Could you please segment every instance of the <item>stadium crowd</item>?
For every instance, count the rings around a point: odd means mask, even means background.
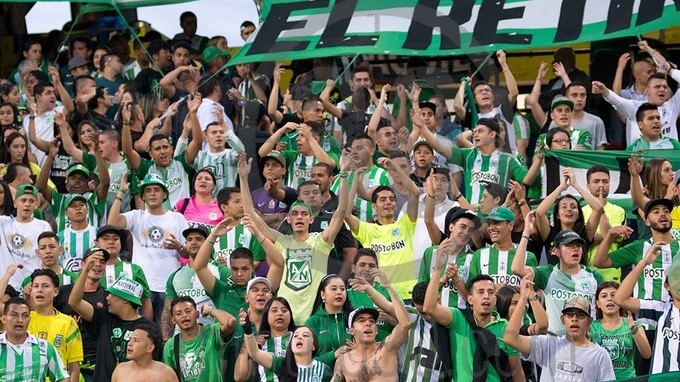
[[[197,16],[187,11],[180,16],[181,32],[168,41],[152,31],[137,40],[118,32],[103,44],[81,36],[68,40],[68,64],[53,68],[40,41],[27,41],[15,71],[0,84],[0,251],[2,332],[0,336],[0,380],[5,381],[323,381],[604,381],[680,371],[680,223],[679,176],[664,155],[645,162],[636,155],[647,150],[677,150],[680,95],[671,92],[669,82],[680,81],[680,71],[642,40],[636,57],[621,55],[611,90],[576,67],[573,49],[557,49],[552,65],[542,63],[526,103],[542,134],[532,134],[528,120],[517,107],[518,87],[504,51],[496,51],[495,64],[505,83],[499,90],[477,77],[463,79],[449,112],[444,92],[409,71],[408,79],[377,88],[369,62],[352,63],[345,82],[336,58],[319,58],[287,67],[272,63],[249,63],[227,68],[228,48],[226,38],[197,36]],[[591,97],[601,97],[616,110],[629,159],[630,192],[636,211],[627,211],[609,200],[611,175],[607,166],[589,167],[584,185],[574,169],[564,168],[554,190],[542,190],[546,153],[555,150],[602,150],[615,138],[614,129],[588,110]],[[245,22],[239,27],[244,41],[258,28],[253,22]],[[622,73],[630,65],[634,77],[627,88]],[[282,84],[293,68],[294,76],[286,88]]]

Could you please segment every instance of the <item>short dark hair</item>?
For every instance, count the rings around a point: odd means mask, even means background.
[[[104,54],[106,55],[101,56],[99,61],[100,69],[101,70],[103,71],[103,69],[107,61],[108,60],[113,57],[117,57],[117,55],[110,53]]]
[[[174,42],[172,46],[172,51],[175,52],[176,50],[181,48],[191,51],[191,47],[189,42],[186,40],[182,39]]]
[[[170,138],[166,135],[161,133],[157,133],[153,135],[152,136],[149,140],[149,149],[151,149],[153,143],[157,141],[166,140],[169,142],[170,142]]]
[[[248,260],[252,263],[250,264],[254,263],[254,259],[252,251],[248,248],[242,247],[240,247],[235,249],[231,252],[230,257],[231,260],[238,259],[246,259]]]
[[[34,86],[34,94],[35,96],[40,95],[42,95],[45,89],[48,88],[53,88],[54,90],[54,85],[50,82],[41,82]]]
[[[200,92],[203,97],[206,97],[210,95],[214,92],[215,88],[219,86],[219,82],[218,79],[213,77],[208,79],[201,83],[199,87],[198,88],[198,92]]]
[[[371,196],[371,199],[372,203],[376,203],[376,202],[378,198],[378,194],[383,191],[390,191],[396,198],[396,195],[394,191],[391,187],[382,185],[376,187]]]
[[[374,148],[375,146],[375,142],[368,134],[364,133],[359,133],[354,136],[350,143],[350,147],[352,145],[354,141],[359,140],[361,139],[370,141],[371,144]]]
[[[354,259],[353,264],[356,265],[361,257],[362,257],[366,256],[371,257],[375,260],[377,266],[379,264],[378,259],[378,257],[375,251],[369,248],[361,248],[359,249],[358,249],[354,257]]]
[[[11,183],[15,180],[16,180],[18,173],[18,168],[22,167],[30,170],[30,167],[23,163],[11,163],[6,166],[6,172],[3,178],[7,183]]]
[[[413,304],[416,304],[420,305],[424,304],[424,302],[428,285],[428,282],[423,281],[414,285],[414,286],[412,290],[412,300]]]
[[[179,296],[175,298],[171,301],[170,310],[171,316],[175,306],[180,303],[187,302],[191,304],[194,308],[197,308],[196,302],[193,299],[193,298],[187,295],[183,295],[185,296]]]
[[[578,81],[574,81],[567,85],[564,92],[566,93],[564,94],[568,93],[569,89],[570,89],[573,87],[583,87],[587,92],[588,88],[584,83]]]
[[[317,185],[314,181],[308,180],[299,184],[296,191],[298,191],[297,192],[299,196],[300,190],[301,192],[302,187],[307,186],[311,186],[318,187],[318,183]]]
[[[152,56],[160,53],[160,51],[164,50],[171,51],[170,47],[168,43],[160,39],[157,39],[150,42],[147,49],[150,55]]]
[[[26,300],[20,297],[16,296],[17,297],[11,297],[5,304],[3,312],[4,315],[7,315],[9,311],[10,306],[13,305],[25,305],[30,311],[30,306]]]
[[[69,44],[70,49],[73,50],[75,43],[78,42],[84,43],[86,44],[86,48],[87,50],[91,50],[92,49],[93,41],[87,38],[82,36],[79,36],[72,39]]]
[[[586,174],[587,182],[589,182],[592,174],[600,172],[605,173],[609,176],[610,176],[610,174],[609,170],[605,167],[601,165],[594,165],[588,169]]]
[[[40,233],[37,239],[37,243],[40,243],[40,241],[46,238],[52,238],[59,242],[59,239],[57,235],[52,231],[45,231],[41,233]]]
[[[303,122],[310,127],[312,134],[317,135],[321,139],[324,135],[324,130],[323,125],[319,122]]]
[[[389,159],[404,158],[408,161],[410,161],[410,157],[409,157],[408,153],[402,150],[395,150],[388,155]]]
[[[311,167],[321,167],[325,169],[326,173],[328,176],[332,176],[334,172],[333,168],[328,164],[324,162],[318,162],[312,165],[314,166]]]
[[[224,187],[218,191],[216,198],[219,206],[223,204],[227,204],[231,198],[232,194],[239,193],[240,195],[241,191],[240,188],[236,187]]]
[[[147,323],[145,322],[136,327],[135,330],[141,330],[147,333],[147,337],[151,340],[154,345],[154,349],[159,349],[162,344],[162,335],[160,330],[156,324],[149,322]]]
[[[18,291],[11,285],[7,285],[7,286],[5,290],[5,295],[9,296],[11,298],[20,297],[20,295]]]
[[[255,27],[255,25],[252,21],[246,20],[240,26],[240,30],[247,27]]]
[[[475,283],[483,281],[490,281],[495,285],[494,279],[489,275],[485,274],[480,274],[469,281],[468,285],[468,289],[471,291],[473,288]]]
[[[41,268],[33,271],[30,276],[32,283],[37,277],[42,276],[47,276],[51,281],[54,287],[59,287],[59,279],[57,275],[52,269],[47,269]]]
[[[189,11],[184,11],[180,16],[180,23],[182,23],[188,18],[192,17],[197,18],[195,14],[193,12]]]
[[[652,104],[648,102],[645,102],[639,106],[636,112],[636,119],[639,123],[639,121],[643,121],[645,114],[646,111],[657,111],[658,113],[658,106]]]
[[[36,78],[37,79],[37,83],[49,82],[50,80],[49,76],[37,68],[36,70],[32,70],[28,75],[29,77],[32,76]]]
[[[553,128],[548,131],[545,138],[545,142],[548,147],[551,145],[555,135],[561,133],[569,134],[563,130],[557,128]],[[571,141],[569,141],[569,146],[571,149]]]
[[[656,72],[649,76],[648,81],[647,79],[646,85],[649,85],[650,82],[655,79],[659,79],[662,80],[667,81],[667,79],[665,75],[661,73]]]

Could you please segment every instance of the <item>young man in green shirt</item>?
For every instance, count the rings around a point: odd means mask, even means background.
[[[448,328],[452,362],[454,373],[453,381],[500,381],[500,372],[507,376],[512,376],[513,381],[525,381],[524,375],[518,353],[503,342],[503,334],[508,322],[495,312],[496,298],[496,286],[491,276],[485,275],[480,275],[470,281],[467,301],[470,305],[470,310],[461,310],[455,307],[447,307],[438,302],[439,278],[454,244],[447,238],[440,245],[423,306],[424,313],[430,315],[435,322]],[[500,362],[493,365],[485,355],[490,355],[492,351],[508,357],[499,357]],[[487,337],[484,344],[479,344],[476,339],[479,335]],[[478,346],[483,346],[481,353],[477,351]],[[480,327],[487,330],[480,332]],[[491,341],[494,336],[497,341]],[[472,326],[473,321],[477,327]]]
[[[680,149],[680,142],[676,139],[667,137],[661,134],[661,117],[657,106],[650,103],[644,103],[637,109],[636,116],[637,123],[640,130],[641,137],[631,143],[626,149],[626,151],[637,152],[652,149]]]
[[[195,303],[191,296],[180,296],[172,300],[170,309],[172,313],[172,322],[179,327],[180,331],[171,339],[166,342],[163,351],[163,362],[176,372],[182,381],[190,382],[211,381],[219,382],[223,381],[220,362],[217,362],[221,357],[234,331],[236,324],[236,319],[227,312],[217,309],[210,305],[204,304],[200,312],[200,316],[213,318],[217,321],[206,325],[198,324],[199,312]],[[175,349],[179,345],[179,350]]]

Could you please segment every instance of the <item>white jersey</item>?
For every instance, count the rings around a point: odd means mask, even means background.
[[[59,242],[64,250],[59,259],[59,263],[62,268],[72,272],[77,273],[81,270],[84,252],[93,246],[96,239],[96,233],[97,229],[92,225],[88,225],[84,230],[75,230],[70,226],[61,231],[57,234]]]
[[[34,121],[35,131],[38,138],[50,142],[54,140],[54,118],[55,112],[63,113],[63,106],[61,106],[49,111],[47,111],[40,115],[36,115]],[[41,167],[47,157],[45,153],[29,142],[29,146],[31,150],[36,157]],[[27,117],[23,119],[23,130],[28,133],[29,127],[30,118]]]
[[[216,179],[216,185],[212,195],[216,195],[218,191],[225,187],[234,187],[238,175],[236,166],[238,162],[238,158],[241,153],[245,152],[245,148],[243,144],[233,131],[228,130],[226,134],[227,141],[231,148],[215,153],[205,150],[200,150],[193,163],[193,167],[196,171],[206,168],[212,171]]]
[[[34,270],[42,267],[41,261],[37,254],[38,242],[38,236],[42,233],[47,231],[52,232],[51,226],[45,221],[33,218],[31,222],[23,223],[19,222],[14,218],[6,216],[0,216],[0,238],[4,243],[0,247],[0,269],[4,272],[10,264],[18,263],[23,265],[23,268],[18,269],[14,275],[10,280],[10,284],[18,290],[20,290],[22,281],[31,274]]]
[[[674,305],[672,301],[663,302],[655,300],[639,300],[640,304],[640,309],[639,316],[651,320],[657,320],[657,324],[651,365],[651,374],[664,373],[680,370],[680,311]]]

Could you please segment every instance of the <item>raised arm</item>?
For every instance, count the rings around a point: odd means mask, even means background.
[[[466,77],[461,80],[461,83],[455,96],[453,105],[455,114],[462,120],[466,120],[465,119],[467,112],[465,106],[465,96],[466,86],[470,83],[471,79],[468,77]],[[474,102],[474,100],[471,101]]]
[[[312,136],[311,129],[309,126],[303,123],[304,124],[300,124],[299,134],[307,140],[307,142],[311,149],[313,154],[316,158],[318,162],[326,163],[334,169],[338,166],[336,163],[323,148],[316,139]]]
[[[79,148],[76,145],[68,131],[68,123],[62,113],[55,113],[55,124],[59,129],[59,136],[63,145],[65,151],[78,162],[83,163],[83,151]]]
[[[280,86],[281,75],[286,69],[282,68],[280,63],[277,63],[274,70],[273,75],[273,81],[271,90],[267,105],[267,112],[269,116],[276,124],[280,123],[283,118],[283,114],[278,110],[278,102],[279,98]]]
[[[37,147],[37,148],[45,153],[49,152],[50,142],[45,140],[44,140],[37,136],[35,125],[35,118],[37,107],[36,103],[34,99],[29,99],[27,103],[27,107],[29,111],[28,137],[31,143]],[[60,123],[66,123],[64,116],[60,113],[55,113],[55,124],[57,124],[57,115],[60,115],[61,117]]]
[[[257,342],[253,333],[252,324],[247,315],[245,322],[242,326],[245,336],[245,345],[251,358],[260,365],[267,369],[271,369],[273,362],[273,358],[272,354],[265,351],[259,349]]]
[[[127,229],[127,220],[125,216],[120,213],[121,204],[123,198],[127,192],[130,185],[127,179],[129,174],[126,172],[121,176],[120,187],[115,199],[110,208],[107,220],[107,224],[115,226],[120,229]]]
[[[565,69],[563,64],[560,62],[555,62],[551,65],[553,66],[553,70],[556,76],[560,77],[562,80],[564,85],[562,86],[566,87],[571,84],[571,80],[568,75],[568,74]]]
[[[544,242],[550,234],[550,224],[547,215],[548,211],[554,206],[560,194],[568,189],[569,185],[568,180],[570,178],[563,173],[561,178],[561,182],[559,186],[541,202],[535,211],[536,220],[539,236]]]
[[[132,104],[124,104],[122,107],[121,114],[123,118],[123,125],[121,135],[121,143],[124,154],[132,170],[137,171],[141,165],[142,159],[139,153],[134,149],[131,134],[131,127]]]
[[[255,236],[262,246],[266,256],[267,263],[271,265],[273,264],[283,268],[284,265],[284,257],[274,243],[266,237],[267,236],[260,231],[254,222],[253,218],[250,213],[244,212],[242,223]]]
[[[640,174],[643,168],[643,164],[640,158],[636,154],[632,154],[628,161],[628,167],[630,175],[630,184],[631,196],[634,204],[641,208],[643,208],[650,199],[646,196],[645,196],[641,185]]]
[[[521,277],[525,277],[529,274],[533,274],[532,268],[526,265],[526,255],[529,238],[534,228],[534,225],[537,219],[535,211],[532,211],[524,216],[524,228],[521,239],[518,245],[511,267],[511,271],[515,274]]]
[[[448,327],[453,322],[453,314],[450,308],[443,306],[439,301],[439,281],[442,269],[446,265],[451,249],[449,240],[447,237],[439,246],[434,267],[430,275],[430,280],[426,292],[425,299],[423,305],[423,312],[430,315],[440,325]]]
[[[322,233],[322,237],[326,243],[332,246],[338,233],[343,226],[346,213],[350,204],[347,197],[348,191],[348,187],[347,182],[349,174],[348,171],[351,164],[350,149],[345,149],[340,158],[340,167],[341,171],[338,175],[340,178],[340,183],[338,197],[338,206],[333,214],[328,226]]]
[[[541,93],[541,89],[542,83],[548,70],[548,64],[544,62],[541,62],[540,66],[535,83],[530,94],[526,99],[526,103],[530,108],[538,126],[542,128],[546,124],[547,120],[547,116],[545,112],[541,107],[539,102],[539,98]]]
[[[94,143],[94,153],[96,164],[96,170],[99,177],[99,183],[97,186],[96,192],[98,200],[106,200],[110,184],[110,175],[108,169],[108,167],[99,150],[99,145],[98,138],[99,137],[95,136]]]
[[[420,191],[414,182],[403,171],[400,167],[394,164],[391,159],[383,157],[378,159],[378,165],[392,171],[395,176],[394,182],[399,178],[402,184],[406,187],[409,193],[409,197],[407,204],[406,211],[411,221],[415,222],[417,218]]]
[[[331,79],[328,79],[324,88],[319,97],[323,105],[324,109],[337,118],[340,119],[342,118],[342,110],[336,106],[331,103],[329,99],[332,91],[335,87],[335,81]],[[381,113],[374,113],[379,115]]]
[[[602,203],[595,197],[591,194],[587,188],[583,188],[578,182],[572,169],[565,169],[563,173],[569,177],[571,185],[579,193],[592,209],[592,212],[586,224],[586,232],[588,236],[587,240],[592,241],[594,238],[604,210]],[[608,230],[601,232],[602,234],[606,234]]]
[[[646,267],[653,264],[658,256],[661,252],[661,247],[668,243],[662,242],[657,242],[650,246],[643,258],[630,272],[624,279],[614,295],[614,302],[620,307],[634,314],[638,314],[640,311],[640,301],[637,299],[632,297],[633,290]]]
[[[251,170],[252,164],[252,158],[248,159],[246,153],[241,153],[238,160],[237,169],[239,176],[239,182],[241,189],[242,204],[244,212],[249,213],[254,223],[260,232],[264,235],[273,243],[275,243],[281,234],[276,230],[270,228],[256,211],[252,199],[248,181],[248,176]]]
[[[287,133],[295,130],[300,128],[300,125],[292,122],[289,122],[274,132],[261,146],[258,151],[258,156],[262,157],[266,156],[270,152],[275,149],[277,144],[282,137]]]
[[[96,261],[97,262],[104,262],[104,258],[101,254],[97,253],[87,257],[84,261],[80,275],[74,284],[68,299],[68,303],[85,321],[90,322],[92,321],[94,314],[94,308],[90,303],[83,299],[84,289],[88,274],[92,269]]]
[[[17,269],[22,269],[24,265],[17,263],[15,264],[10,264],[7,268],[6,272],[0,278],[0,296],[4,296],[4,295],[9,284],[10,280],[16,272]],[[4,303],[0,300],[0,309],[4,309]]]
[[[390,296],[393,307],[394,315],[397,318],[398,324],[394,326],[393,330],[385,339],[385,345],[394,352],[398,352],[404,342],[407,338],[411,325],[410,319],[403,301],[392,285],[390,283],[388,278],[385,273],[380,271],[376,267],[370,271],[372,272],[369,276],[374,276],[378,275],[381,279],[381,283],[387,290]]]
[[[503,336],[503,340],[505,344],[517,350],[523,354],[529,354],[531,351],[531,343],[528,337],[519,334],[519,331],[523,322],[527,300],[534,294],[533,285],[531,274],[529,274],[524,277],[520,286],[520,298],[510,319],[507,325]],[[535,305],[541,305],[539,304],[533,304],[532,307]]]
[[[367,133],[375,142],[377,139],[377,130],[381,117],[381,113],[376,112],[372,114],[367,127]],[[384,108],[384,106],[387,101],[388,93],[391,87],[388,83],[381,89],[380,98],[379,98],[376,106],[376,110],[380,110]],[[400,103],[400,110],[399,112],[401,116],[402,110],[406,113],[405,109],[406,107],[406,101],[402,100]],[[405,120],[405,114],[404,116],[404,122]],[[401,101],[401,95],[400,98]]]
[[[48,155],[45,160],[41,168],[41,170],[36,181],[35,185],[41,192],[43,196],[47,202],[51,202],[52,198],[52,191],[47,185],[52,166],[54,159],[58,153],[61,142],[59,139],[55,139],[50,145]]]
[[[423,219],[430,239],[432,244],[436,245],[442,241],[442,233],[437,225],[434,217],[435,207],[435,197],[436,185],[432,180],[434,171],[432,168],[428,177],[423,185],[424,191],[426,195],[425,200],[425,206]]]
[[[358,189],[362,182],[363,172],[367,168],[361,168],[354,171],[353,181],[347,196],[348,203],[348,207],[345,216],[345,221],[348,225],[351,232],[355,234],[359,231],[360,220],[356,216],[352,215],[352,206],[354,206],[354,202]]]
[[[195,258],[193,266],[201,284],[209,295],[212,295],[216,280],[215,276],[208,267],[208,264],[213,251],[213,247],[216,241],[221,237],[227,234],[231,229],[231,225],[233,221],[232,217],[227,217],[215,226],[209,235],[199,249]]]
[[[59,96],[59,98],[63,105],[65,114],[70,115],[74,112],[74,104],[68,92],[65,88],[62,82],[58,71],[56,67],[51,66],[48,68],[48,72],[52,80],[52,82],[56,91]]]
[[[505,52],[501,50],[497,50],[496,54],[498,61],[501,67],[502,73],[504,73],[506,85],[508,92],[508,102],[514,106],[516,102],[519,92],[517,84],[515,79],[507,63],[507,60]]]
[[[612,85],[612,91],[618,95],[621,95],[622,86],[623,78],[623,74],[627,66],[630,59],[630,53],[626,52],[619,57],[618,63],[614,78]]]
[[[204,317],[213,317],[220,325],[220,329],[223,340],[227,339],[229,335],[233,333],[236,325],[236,320],[234,316],[227,312],[216,308],[208,304],[202,305],[201,314]]]
[[[191,164],[193,163],[201,148],[203,140],[203,134],[197,114],[197,110],[201,104],[201,94],[197,92],[192,100],[188,101],[187,105],[189,110],[189,112],[186,117],[191,125],[192,137],[191,141],[188,144],[184,154],[186,163]],[[215,108],[213,112],[219,122],[225,126],[223,113],[221,108]]]
[[[434,134],[427,128],[422,124],[422,119],[419,113],[413,114],[412,120],[413,124],[419,127],[421,136],[434,148],[434,150],[443,156],[448,160],[451,160],[453,154],[452,153],[453,150],[459,150],[458,148],[445,145],[439,142]]]

